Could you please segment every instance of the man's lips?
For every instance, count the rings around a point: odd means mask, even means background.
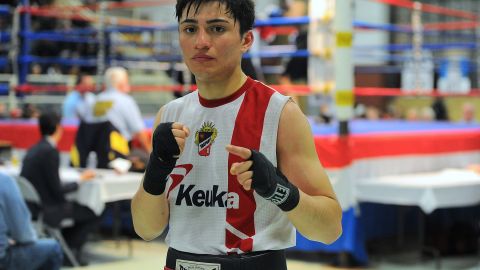
[[[210,56],[203,54],[198,54],[191,58],[195,61],[204,62],[213,60],[214,58]]]

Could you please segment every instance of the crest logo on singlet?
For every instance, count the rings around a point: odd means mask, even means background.
[[[197,130],[195,136],[195,143],[198,147],[198,152],[200,156],[208,156],[210,155],[211,147],[213,144],[217,136],[218,132],[213,123],[214,122],[204,122],[200,130]]]

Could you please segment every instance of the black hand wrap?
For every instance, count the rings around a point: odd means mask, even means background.
[[[298,205],[300,197],[298,188],[289,182],[287,178],[282,174],[280,170],[273,165],[263,154],[255,150],[251,150],[252,152],[251,160],[253,161],[252,169],[253,173],[252,182],[252,188],[262,197],[278,206],[282,211],[289,211],[293,209]]]
[[[153,195],[161,195],[165,190],[168,175],[171,173],[175,166],[180,150],[178,145],[171,130],[173,122],[166,122],[158,125],[155,130],[152,137],[152,152],[146,169],[143,183],[143,187],[145,191]]]

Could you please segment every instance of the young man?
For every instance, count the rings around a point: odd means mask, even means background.
[[[43,205],[44,221],[51,226],[56,227],[60,226],[61,221],[66,218],[74,220],[74,226],[63,229],[63,233],[69,245],[74,251],[80,264],[85,266],[87,263],[86,258],[83,258],[82,249],[87,240],[89,233],[93,231],[98,221],[98,217],[88,208],[75,202],[67,201],[65,197],[66,193],[78,190],[79,184],[75,183],[62,184],[59,174],[60,164],[60,157],[58,149],[56,147],[62,136],[63,132],[60,116],[54,112],[43,112],[39,118],[39,127],[42,138],[38,143],[29,149],[23,161],[20,175],[24,177],[31,182],[39,194]],[[94,177],[94,172],[87,170],[81,174],[81,183],[89,180]]]
[[[163,106],[158,113],[152,141],[153,149],[143,182],[132,202],[132,213],[135,230],[145,240],[155,239],[169,225],[167,241],[170,247],[165,269],[266,269],[286,269],[284,250],[295,245],[295,228],[308,238],[326,243],[334,242],[341,235],[341,209],[327,177],[318,159],[308,123],[296,104],[267,86],[247,77],[240,68],[242,55],[253,43],[254,4],[249,0],[216,0],[210,1],[178,0],[175,11],[179,22],[179,39],[185,62],[196,78],[199,90]]]

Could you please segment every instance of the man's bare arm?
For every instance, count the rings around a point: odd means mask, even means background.
[[[160,235],[168,224],[169,214],[169,208],[165,193],[158,195],[152,195],[145,191],[143,187],[143,181],[132,200],[131,207],[134,228],[137,234],[145,240],[149,241],[154,239]],[[154,126],[152,130],[160,123],[163,110],[163,106],[159,111],[156,118]]]
[[[292,102],[288,102],[285,106],[282,112],[278,130],[277,147],[278,166],[280,170],[289,180],[292,183],[299,188],[300,194],[300,200],[297,207],[287,213],[288,217],[298,231],[307,238],[325,243],[331,243],[337,239],[342,233],[341,221],[342,211],[333,190],[328,178],[319,160],[316,152],[312,134],[308,121],[296,104]]]

